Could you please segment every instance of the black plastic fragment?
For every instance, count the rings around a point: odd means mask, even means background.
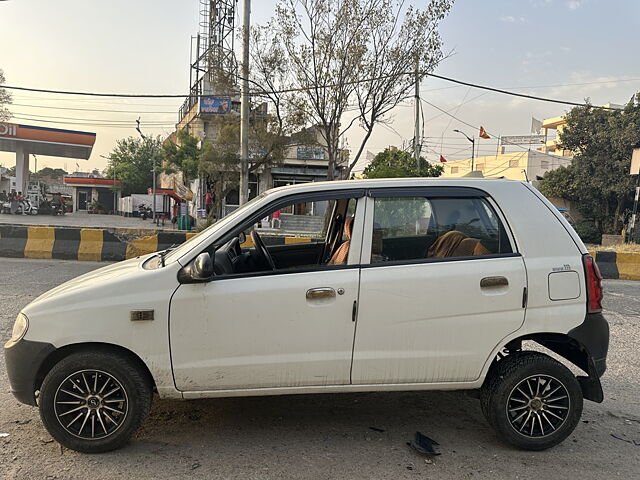
[[[371,426],[368,428],[374,431],[379,432],[381,433],[386,431],[385,430],[377,427]]]
[[[418,452],[423,454],[432,455],[440,455],[439,449],[435,447],[438,446],[439,448],[439,443],[432,439],[417,431],[413,442],[407,442],[407,444]]]

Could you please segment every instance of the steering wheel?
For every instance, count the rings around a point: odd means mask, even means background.
[[[256,230],[252,230],[250,234],[252,240],[260,257],[267,263],[268,267],[272,270],[277,270],[273,259],[271,255],[267,249],[263,241],[259,235]]]

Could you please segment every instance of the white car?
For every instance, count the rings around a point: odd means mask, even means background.
[[[581,415],[584,398],[601,403],[604,396],[599,378],[605,372],[609,337],[608,325],[601,312],[602,289],[600,271],[575,232],[559,211],[527,183],[504,180],[423,178],[310,183],[269,190],[177,248],[107,266],[70,281],[42,295],[20,312],[4,352],[13,395],[23,403],[39,406],[43,422],[53,437],[66,447],[84,452],[102,452],[121,447],[145,420],[155,391],[161,398],[188,399],[216,397],[339,392],[418,390],[478,390],[483,412],[501,439],[523,449],[540,450],[558,444],[574,430]],[[282,219],[281,237],[291,225],[316,225],[315,238],[280,238],[278,246],[253,227],[272,214]],[[539,343],[585,372],[577,378],[565,365],[543,353],[522,350],[525,339]]]

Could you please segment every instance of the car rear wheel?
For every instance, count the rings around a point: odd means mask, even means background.
[[[481,393],[482,410],[487,419],[502,440],[519,448],[530,450],[543,450],[561,443],[575,428],[581,416],[583,405],[582,391],[577,380],[568,368],[547,355],[536,352],[520,352],[508,356],[497,364],[486,381]]]
[[[73,354],[65,358],[55,365],[45,378],[40,391],[39,406],[42,420],[49,433],[60,443],[67,448],[86,453],[98,453],[116,449],[124,445],[143,422],[149,411],[152,397],[152,389],[149,379],[133,361],[124,356],[108,352],[91,352],[87,351]]]

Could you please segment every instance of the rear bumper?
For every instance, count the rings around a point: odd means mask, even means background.
[[[56,348],[50,343],[30,341],[22,339],[8,347],[5,346],[4,351],[6,367],[11,391],[18,401],[26,404],[35,406],[37,404],[35,396],[37,376],[44,361]]]
[[[593,376],[600,378],[606,370],[606,358],[608,353],[609,343],[609,325],[602,313],[592,313],[586,315],[585,320],[582,324],[568,332],[568,336],[575,340],[586,352],[589,359],[587,371],[590,377]]]

